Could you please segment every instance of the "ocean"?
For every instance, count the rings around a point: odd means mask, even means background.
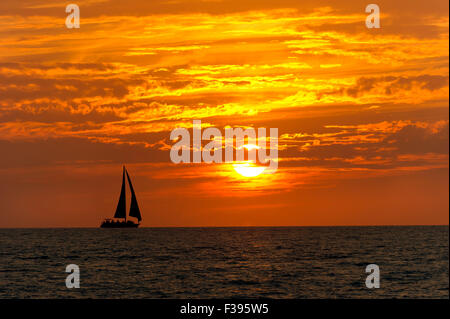
[[[152,228],[130,229],[0,229],[0,298],[259,298],[449,298],[449,226],[427,226],[395,227],[381,226],[377,227],[266,227],[232,228]],[[368,289],[365,284],[366,276],[365,268],[368,264],[378,264],[380,272],[380,288]],[[80,288],[68,289],[65,284],[66,268],[70,264],[77,264],[80,270]]]

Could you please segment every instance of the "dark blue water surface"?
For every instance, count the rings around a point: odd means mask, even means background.
[[[249,298],[449,298],[448,226],[425,226],[421,227],[292,227],[264,228],[153,228],[131,229],[0,229],[0,298]],[[365,285],[365,267],[373,263],[381,268],[381,289],[368,289]],[[80,267],[81,289],[67,289],[65,283],[67,264],[76,264]]]

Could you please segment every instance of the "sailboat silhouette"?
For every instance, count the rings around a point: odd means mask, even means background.
[[[105,219],[102,223],[100,227],[103,228],[137,228],[139,225],[139,223],[142,219],[141,215],[134,190],[131,181],[129,174],[124,165],[123,167],[123,174],[121,191],[119,199],[116,210],[114,216],[115,219],[125,219],[122,221],[116,221],[112,219]],[[126,207],[126,188],[125,175],[126,175],[130,189],[131,193],[131,203],[130,207],[129,216],[132,217],[137,218],[138,223],[128,220],[127,222]]]

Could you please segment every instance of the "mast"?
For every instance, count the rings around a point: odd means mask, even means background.
[[[123,173],[122,182],[121,191],[120,195],[115,214],[114,213],[114,218],[125,218],[126,221],[126,198],[125,179],[125,167],[123,167]]]
[[[137,218],[139,222],[142,220],[140,210],[137,201],[135,193],[132,185],[131,180],[129,176],[128,171],[125,170],[127,177],[131,193],[131,203],[130,207],[129,216]]]

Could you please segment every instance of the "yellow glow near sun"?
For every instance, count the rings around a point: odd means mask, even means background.
[[[251,150],[256,149],[256,150],[260,149],[260,147],[254,144],[244,144],[246,145],[242,146],[248,150]]]
[[[265,167],[256,165],[252,162],[251,161],[247,161],[245,162],[241,162],[235,163],[234,162],[233,167],[236,172],[242,176],[247,177],[255,177],[259,175],[264,172],[265,168]],[[251,150],[256,150],[260,149],[260,147],[254,144],[246,144],[242,146],[250,151]]]
[[[235,163],[237,164],[233,164],[233,167],[236,172],[241,175],[245,177],[255,177],[259,175],[264,172],[265,168],[264,166],[257,166],[252,163]]]

